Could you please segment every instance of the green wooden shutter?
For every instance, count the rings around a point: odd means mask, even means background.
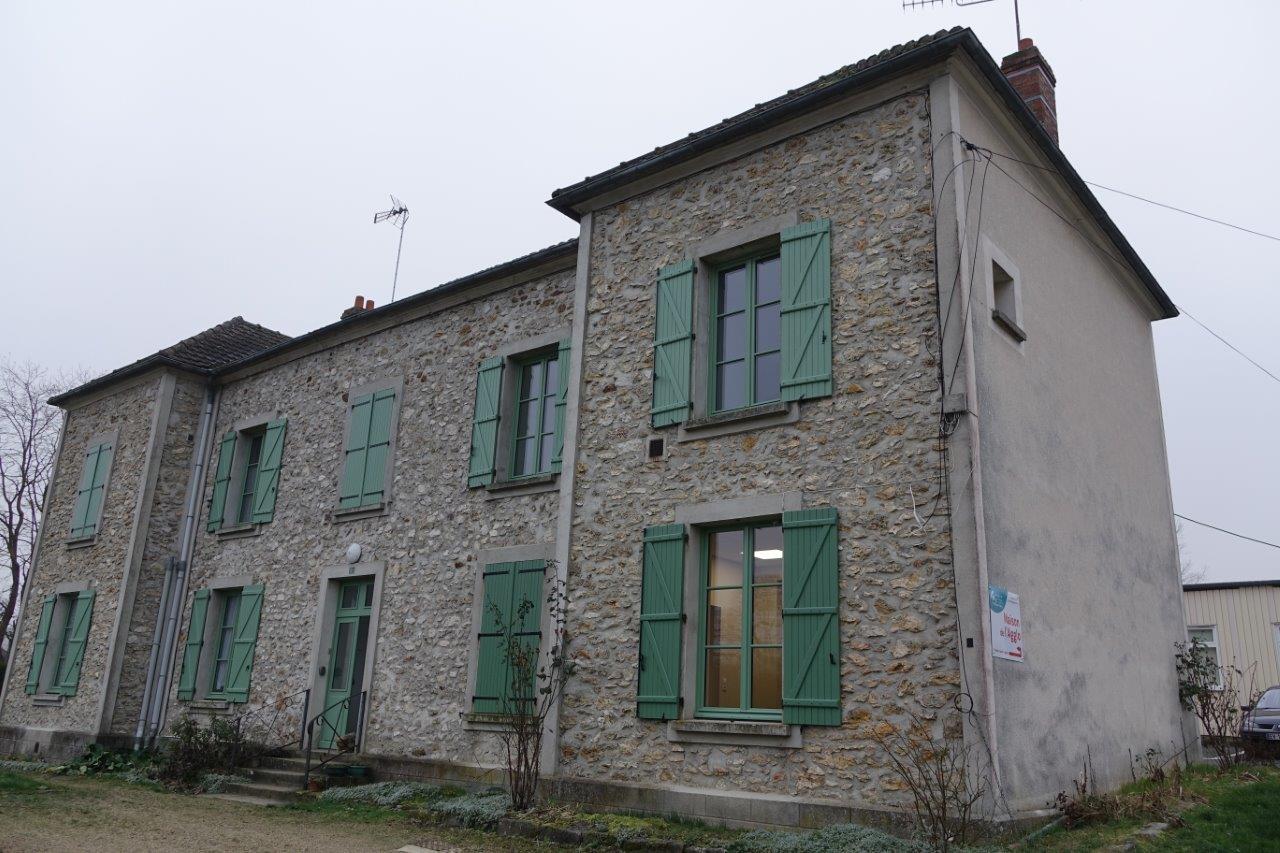
[[[226,501],[231,477],[231,472],[237,438],[236,432],[232,430],[227,432],[221,441],[207,523],[208,532],[215,532],[223,525]]]
[[[236,615],[236,622],[229,665],[226,693],[228,700],[235,702],[247,702],[261,612],[264,587],[260,585],[244,587],[240,594],[240,603]]]
[[[67,671],[61,675],[56,691],[67,697],[76,695],[83,657],[86,646],[95,596],[95,591],[91,589],[77,593],[73,606],[74,608],[69,626],[71,632],[66,651],[67,661]]]
[[[693,314],[694,264],[691,259],[662,269],[658,275],[655,315],[654,359],[651,416],[653,426],[660,427],[683,422],[687,417],[691,407],[692,326]]]
[[[177,698],[185,701],[194,698],[195,689],[205,632],[205,623],[210,597],[210,589],[199,589],[194,595],[186,642],[184,649]]]
[[[285,418],[268,423],[264,434],[260,459],[254,487],[252,514],[252,521],[258,523],[270,522],[273,518],[279,479],[287,422]]]
[[[830,220],[818,220],[783,230],[781,238],[782,282],[781,332],[782,340],[782,399],[792,401],[832,395],[833,389],[832,378]]]
[[[475,402],[468,477],[468,487],[486,486],[493,482],[494,477],[502,375],[504,359],[498,355],[482,362],[477,374]]]
[[[507,690],[507,671],[504,650],[511,610],[511,602],[516,562],[504,562],[484,566],[482,576],[482,597],[476,678],[472,702],[473,713],[501,714]]]
[[[674,720],[679,716],[680,704],[681,637],[683,624],[683,601],[685,530],[683,524],[649,526],[644,533],[637,694],[637,716],[648,719]]]
[[[547,564],[545,559],[487,564],[482,573],[482,607],[475,690],[472,699],[472,712],[490,714],[512,714],[527,709],[511,701],[517,696],[527,702],[537,698],[537,658],[541,643],[541,620],[543,609],[543,591]],[[522,646],[535,656],[533,667],[526,675],[528,683],[515,685],[515,674],[508,658],[508,638]],[[521,605],[524,601],[530,602],[526,608]]]
[[[784,661],[783,698],[783,721],[792,724],[837,726],[841,724],[838,565],[837,555],[838,531],[836,510],[830,507],[784,513],[783,634]]]
[[[564,441],[564,431],[570,368],[571,338],[560,341],[557,360],[558,366],[559,389],[556,404],[555,438],[554,443],[555,448],[551,463],[551,471],[561,471]]]
[[[45,598],[40,615],[31,657],[30,666],[25,688],[26,694],[34,694],[38,692],[53,612],[56,602],[56,595],[50,595]]]
[[[352,401],[349,410],[349,423],[347,443],[345,450],[344,467],[340,485],[339,505],[343,508],[356,508],[361,506],[373,408],[373,394],[365,394]]]
[[[389,475],[389,459],[396,392],[390,388],[376,392],[373,396],[371,405],[368,444],[360,505],[365,506],[380,504],[385,499],[386,480]]]
[[[108,442],[91,447],[85,455],[82,471],[82,475],[73,512],[73,519],[70,534],[71,539],[86,538],[96,534],[102,504],[107,474],[110,468],[112,457],[112,447]]]

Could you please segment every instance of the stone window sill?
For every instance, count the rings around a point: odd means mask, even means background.
[[[682,719],[667,723],[667,735],[669,741],[679,743],[699,743],[753,746],[771,746],[785,748],[800,748],[803,743],[801,727],[778,722],[742,721],[702,719]]]
[[[486,491],[486,500],[494,500],[509,497],[542,493],[556,491],[559,487],[559,473],[554,473],[540,475],[509,480],[497,481],[484,487]]]
[[[190,710],[216,714],[230,714],[233,710],[231,703],[226,700],[211,698],[194,699],[187,704]]]
[[[676,442],[685,442],[741,433],[793,423],[799,420],[799,402],[777,402],[691,419],[680,425],[676,438]]]
[[[246,538],[261,534],[262,523],[247,523],[221,527],[215,534],[218,540],[226,540]]]
[[[387,515],[390,507],[390,501],[384,501],[379,503],[359,507],[345,508],[335,507],[330,514],[330,520],[334,523],[340,523]]]
[[[97,533],[89,536],[74,538],[69,538],[63,541],[67,550],[79,549],[89,547],[95,544],[97,540]]]
[[[32,696],[32,701],[35,706],[42,707],[61,707],[65,702],[65,696],[60,694],[42,693]]]
[[[511,717],[507,715],[468,712],[461,714],[464,730],[494,732],[508,730]]]
[[[1019,343],[1024,343],[1027,339],[1027,334],[1015,321],[1004,312],[997,308],[992,308],[992,317],[996,324],[999,326]]]

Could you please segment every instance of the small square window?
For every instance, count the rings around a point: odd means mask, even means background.
[[[1027,336],[1022,326],[1019,284],[1016,273],[1012,273],[997,260],[992,259],[990,272],[991,280],[991,313],[993,322],[1020,344],[1026,340]]]

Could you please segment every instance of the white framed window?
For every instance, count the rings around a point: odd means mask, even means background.
[[[982,259],[986,281],[986,292],[993,325],[1019,346],[1027,340],[1023,312],[1022,289],[1022,278],[1017,267],[1010,258],[987,238],[983,238]]]
[[[1188,642],[1198,640],[1204,648],[1204,655],[1209,659],[1218,675],[1217,681],[1213,689],[1222,689],[1221,667],[1218,640],[1216,626],[1210,625],[1208,626],[1189,626],[1187,630]]]

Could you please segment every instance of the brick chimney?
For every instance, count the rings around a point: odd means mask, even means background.
[[[1005,57],[1001,65],[1001,70],[1044,129],[1055,142],[1059,140],[1055,95],[1056,79],[1051,68],[1031,38],[1022,38],[1019,42],[1017,52]]]
[[[340,319],[344,320],[364,312],[366,310],[373,307],[373,303],[369,302],[367,306],[363,296],[356,295],[353,306],[344,310],[340,316]]]

